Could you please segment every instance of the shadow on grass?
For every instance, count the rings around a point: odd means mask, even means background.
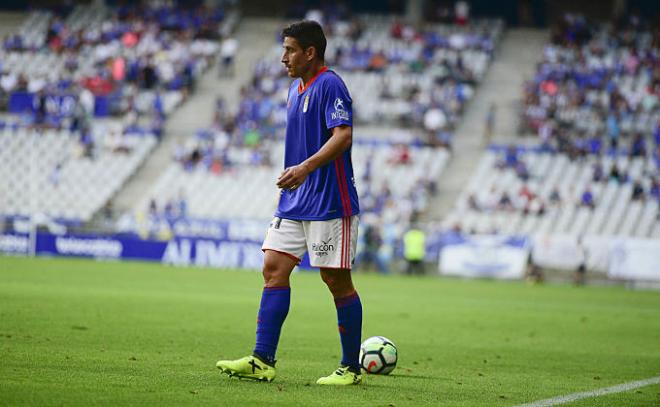
[[[355,386],[324,386],[318,385],[314,382],[307,382],[294,379],[281,378],[269,383],[261,381],[248,379],[230,378],[222,378],[231,382],[227,385],[241,387],[254,385],[259,386],[263,386],[266,388],[271,388],[276,391],[281,391],[285,390],[289,391],[295,389],[300,390],[307,389],[311,390],[330,389],[358,389],[364,386],[371,388],[391,389],[392,383],[380,383],[373,381],[376,379],[365,379],[361,385]]]

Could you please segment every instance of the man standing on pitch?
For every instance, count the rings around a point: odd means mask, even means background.
[[[343,354],[339,369],[328,376],[318,379],[317,384],[342,385],[359,384],[361,380],[359,358],[362,318],[362,305],[351,280],[351,268],[356,248],[359,206],[354,182],[351,158],[352,132],[352,101],[346,86],[338,75],[324,65],[326,39],[320,25],[312,21],[303,21],[291,25],[283,30],[283,49],[282,61],[290,77],[299,79],[293,82],[288,92],[285,149],[285,169],[277,180],[277,185],[281,190],[279,205],[262,247],[264,254],[263,274],[265,283],[258,316],[255,348],[252,355],[237,360],[217,362],[217,367],[231,376],[270,381],[275,377],[275,355],[282,325],[288,313],[291,293],[289,279],[293,269],[308,250],[312,267],[320,267],[320,275],[333,295],[337,310],[339,330]]]

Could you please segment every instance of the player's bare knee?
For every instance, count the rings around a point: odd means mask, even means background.
[[[331,288],[335,285],[336,279],[334,275],[329,272],[322,270],[321,269],[320,275],[323,282],[330,288]]]
[[[354,290],[350,276],[350,272],[346,270],[332,271],[324,271],[322,270],[320,274],[322,279],[328,287],[331,292],[335,298],[350,295]]]
[[[272,286],[281,286],[288,285],[288,274],[281,265],[277,264],[277,262],[265,260],[263,266],[262,273],[264,280],[265,286],[269,287]]]

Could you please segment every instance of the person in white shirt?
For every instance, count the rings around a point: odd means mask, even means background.
[[[238,41],[234,38],[230,36],[224,39],[221,44],[220,49],[220,75],[224,75],[233,76],[234,63],[234,59],[239,45]]]

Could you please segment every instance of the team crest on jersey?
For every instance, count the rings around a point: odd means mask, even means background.
[[[306,95],[304,100],[303,109],[303,113],[307,112],[309,103],[309,95]]]
[[[346,112],[344,105],[344,101],[340,98],[336,98],[333,105],[335,110],[331,115],[332,120],[349,120],[349,114],[347,110]]]

